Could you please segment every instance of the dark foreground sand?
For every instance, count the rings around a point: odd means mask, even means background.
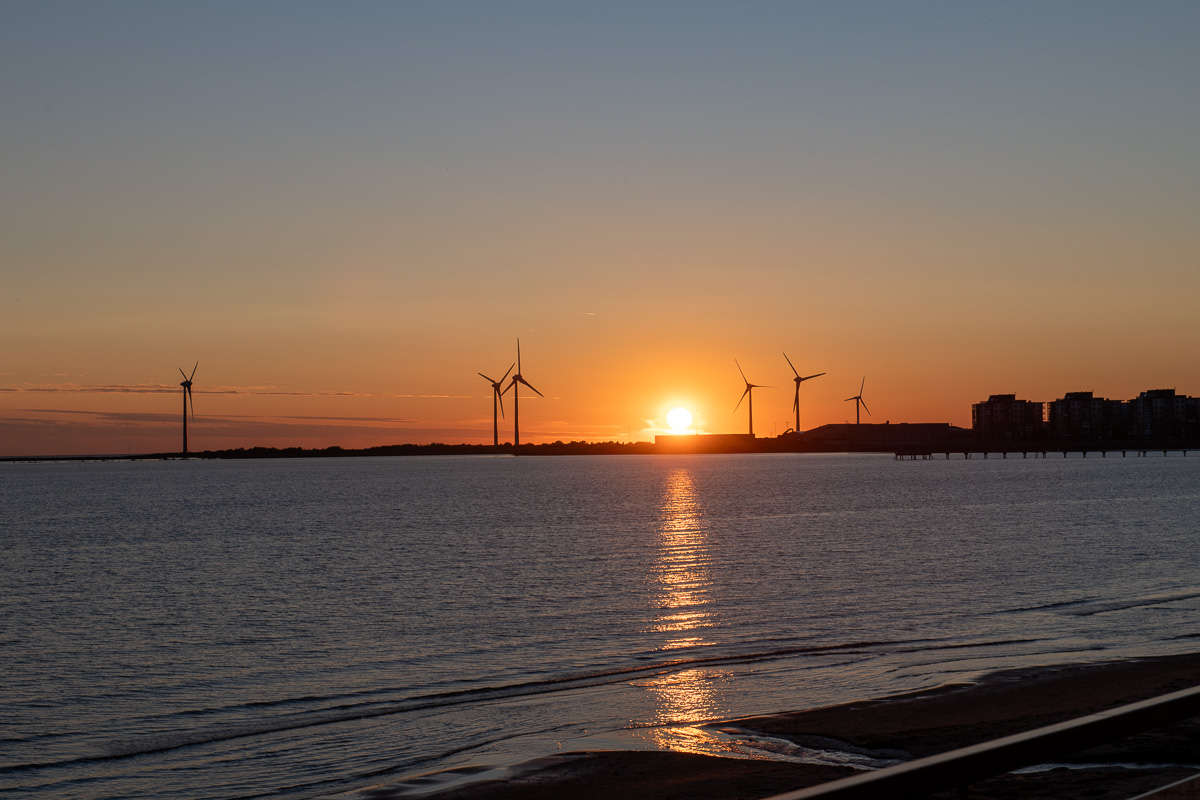
[[[813,710],[732,721],[719,725],[827,747],[830,739],[867,751],[899,751],[921,757],[1060,722],[1200,684],[1200,654],[1143,660],[1040,668],[996,673],[981,682]],[[850,768],[704,756],[664,752],[598,752],[547,759],[541,765],[503,779],[480,782],[426,796],[435,800],[519,800],[643,798],[649,800],[761,798],[854,774]],[[1069,761],[1094,766],[996,777],[971,786],[970,798],[1084,798],[1124,800],[1200,772],[1200,718],[1074,755]],[[412,785],[361,790],[356,796],[376,800],[410,796]],[[1131,769],[1114,764],[1153,764],[1153,769]],[[937,798],[958,797],[954,792],[931,795]]]

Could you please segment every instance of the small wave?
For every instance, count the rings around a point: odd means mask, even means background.
[[[1103,600],[1082,603],[1066,613],[1076,616],[1087,616],[1137,608],[1148,607],[1192,599],[1200,597],[1200,589],[1189,587],[1188,589],[1158,593],[1125,599]]]
[[[855,746],[840,740],[824,736],[804,735],[789,739],[764,736],[738,727],[724,726],[714,729],[729,738],[727,743],[742,750],[774,760],[817,765],[847,766],[862,770],[871,770],[892,766],[913,759],[910,753],[898,750],[872,750]]]
[[[1077,762],[1073,763],[1061,762],[1051,762],[1011,770],[1015,774],[1027,774],[1044,772],[1058,769],[1077,770],[1091,770],[1103,768],[1117,768],[1131,770],[1187,769],[1200,771],[1200,764],[1155,763],[1143,762]]]
[[[1188,588],[1156,592],[1132,597],[1103,599],[1093,598],[1060,601],[1030,606],[1013,607],[996,613],[1007,614],[1037,611],[1051,611],[1060,612],[1073,616],[1088,616],[1115,611],[1166,604],[1200,597],[1200,588],[1188,586]]]
[[[568,753],[540,757],[511,765],[478,764],[451,768],[410,776],[398,781],[371,787],[371,792],[387,797],[417,797],[463,787],[469,784],[492,780],[509,779],[551,766],[560,765],[589,758],[590,753]],[[330,800],[348,796],[341,793],[331,796],[322,796]],[[353,796],[360,796],[356,791]]]
[[[1019,644],[1024,644],[1047,641],[1043,638],[1019,638],[1011,639],[935,644],[922,647],[904,648],[899,649],[898,652],[905,653],[915,653],[933,651],[995,647]]]
[[[1063,608],[1094,602],[1093,600],[1068,600],[1030,606],[1020,606],[1009,608],[994,612],[996,614],[1005,614],[1020,613],[1034,611],[1051,611]]]

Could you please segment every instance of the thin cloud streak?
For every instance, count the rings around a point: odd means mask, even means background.
[[[478,399],[477,395],[409,394],[290,390],[271,387],[227,387],[215,386],[205,388],[195,394],[307,397],[345,397],[423,399]],[[179,386],[159,385],[68,385],[61,386],[0,387],[0,393],[95,394],[172,394],[179,391]]]
[[[97,420],[105,420],[119,422],[165,422],[176,425],[179,418],[178,413],[101,411],[60,409],[18,409],[19,413],[46,415],[66,415],[89,416]],[[222,415],[197,415],[195,420],[207,422],[237,420],[235,421],[251,420],[260,422],[278,420],[298,420],[324,422],[376,423],[408,424],[415,420],[399,418],[328,416],[310,415]],[[288,424],[280,422],[276,424]]]

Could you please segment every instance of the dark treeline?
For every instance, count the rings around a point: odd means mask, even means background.
[[[617,454],[654,453],[654,443],[644,442],[625,443],[615,442],[556,441],[542,444],[523,444],[516,448],[507,442],[498,446],[486,445],[435,443],[425,444],[397,444],[355,449],[336,446],[308,449],[297,447],[278,448],[270,447],[256,447],[203,451],[189,454],[194,458],[227,459],[294,458],[301,457],[427,456],[432,455],[562,455]],[[178,454],[157,454],[162,457],[173,457]]]

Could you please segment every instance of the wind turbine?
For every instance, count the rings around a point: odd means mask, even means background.
[[[865,384],[865,375],[862,382],[860,385],[860,392],[855,396],[846,399],[846,401],[856,401],[856,425],[860,423],[860,417],[859,408],[867,410],[869,416],[870,412],[862,398],[862,391]]]
[[[749,414],[749,434],[753,437],[753,423],[752,388],[774,388],[770,387],[757,385],[752,384],[746,379],[739,362],[735,359],[735,363],[738,367],[746,387],[735,408],[735,413],[740,406],[740,403],[749,396],[748,406]]]
[[[189,404],[191,405],[193,422],[194,420],[194,405],[192,395],[192,388],[193,384],[192,379],[198,366],[198,361],[197,361],[190,376],[183,372],[182,368],[178,368],[184,379],[180,385],[183,389],[183,441],[182,456],[186,459],[188,455],[187,430]]]
[[[494,400],[493,406],[494,426],[494,446],[498,446],[498,429],[497,406],[499,407],[499,413],[501,417],[503,416],[502,389],[502,384],[515,365],[514,363],[499,381],[495,381],[482,373],[476,373],[492,384]]]
[[[519,434],[519,389],[518,384],[523,384],[540,396],[545,397],[540,392],[525,380],[521,373],[519,337],[517,341],[518,357],[516,365],[517,372],[513,374],[512,379],[509,385],[504,391],[515,390],[513,403],[514,409],[514,447],[519,447],[520,443]]]
[[[801,377],[784,352],[784,356],[795,375],[794,381],[796,387],[794,403],[793,409],[796,415],[796,424],[794,429],[798,434],[800,431],[799,396],[801,382],[825,375],[825,372]]]

